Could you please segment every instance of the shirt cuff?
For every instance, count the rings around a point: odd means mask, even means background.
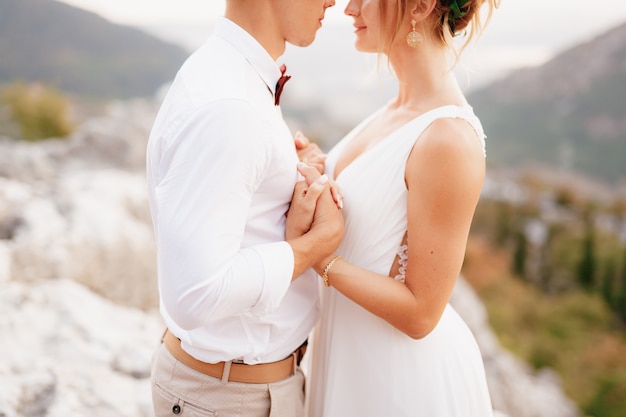
[[[262,261],[263,273],[263,285],[257,301],[250,311],[253,316],[262,316],[272,312],[278,307],[289,289],[292,280],[294,264],[294,255],[291,246],[286,242],[277,242],[253,247]]]

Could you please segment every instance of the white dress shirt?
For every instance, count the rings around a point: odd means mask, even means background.
[[[161,313],[169,329],[181,339],[183,348],[196,359],[211,363],[239,359],[250,364],[272,362],[286,357],[305,340],[316,320],[318,312],[316,274],[311,269],[292,283],[294,256],[291,247],[285,240],[285,217],[298,176],[296,167],[298,160],[292,136],[282,117],[279,107],[275,106],[273,94],[280,71],[272,58],[256,40],[233,22],[222,17],[217,23],[214,35],[186,61],[178,73],[155,121],[147,149],[147,172],[149,199],[156,239]]]

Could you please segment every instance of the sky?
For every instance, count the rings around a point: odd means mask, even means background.
[[[501,6],[496,12],[481,42],[488,44],[493,58],[510,62],[510,66],[525,65],[535,65],[546,61],[552,54],[575,44],[588,40],[610,28],[626,21],[626,1],[619,0],[516,0],[502,0]],[[224,12],[225,0],[59,0],[68,4],[94,12],[114,22],[136,26],[196,26],[207,25]],[[326,24],[342,24],[351,25],[352,20],[344,15],[343,11],[348,0],[337,0],[336,5],[327,11]]]
[[[520,30],[525,32],[552,27],[560,32],[564,30],[574,37],[626,20],[626,3],[622,0],[556,0],[503,0],[497,16],[503,25],[512,30]],[[95,12],[115,22],[137,25],[149,24],[180,23],[199,24],[219,16],[224,10],[224,0],[60,0],[66,3]],[[328,11],[328,20],[336,21],[341,20],[347,21],[342,12],[348,0],[337,0],[336,5]]]
[[[501,5],[496,11],[484,35],[463,53],[461,63],[475,73],[473,86],[479,86],[521,67],[529,67],[541,65],[558,53],[572,46],[589,40],[618,25],[626,22],[626,0],[501,0]],[[210,33],[210,28],[214,20],[224,12],[225,0],[58,0],[63,2],[98,14],[112,22],[145,28],[167,40],[178,43],[191,50],[201,45]],[[343,11],[349,0],[336,0],[336,5],[327,10],[325,24],[352,25],[352,19],[344,15]]]

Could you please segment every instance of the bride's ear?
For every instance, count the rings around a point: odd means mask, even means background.
[[[420,22],[428,18],[436,6],[437,0],[414,0],[409,6],[408,13],[411,17],[411,19],[417,21],[415,22]]]

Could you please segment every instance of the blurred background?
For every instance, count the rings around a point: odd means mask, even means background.
[[[149,377],[150,357],[164,327],[158,317],[153,235],[147,204],[144,173],[145,147],[151,126],[167,86],[186,57],[209,37],[216,18],[223,13],[224,0],[0,0],[0,416],[151,416]],[[495,409],[502,415],[513,417],[626,417],[626,3],[618,0],[579,1],[503,0],[482,38],[466,51],[454,72],[487,133],[487,177],[472,228],[462,275],[452,301],[475,333],[482,350]],[[306,49],[289,46],[281,59],[292,76],[280,107],[292,131],[300,130],[327,150],[361,120],[394,96],[393,77],[385,61],[353,51],[352,20],[342,13],[348,0],[338,0],[327,16],[314,44]]]

